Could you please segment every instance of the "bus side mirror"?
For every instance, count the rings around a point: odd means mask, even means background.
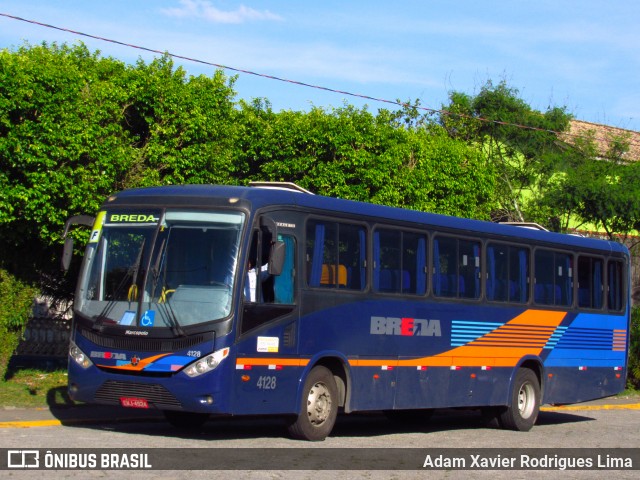
[[[70,263],[73,255],[73,250],[74,242],[72,237],[66,237],[64,242],[64,246],[62,256],[61,263],[63,271],[66,272],[69,270]]]
[[[72,225],[81,225],[91,227],[95,221],[95,217],[84,215],[77,215],[66,220],[62,237],[64,240],[64,247],[61,261],[61,265],[64,272],[68,272],[73,253],[73,241],[72,237],[67,236]]]
[[[286,250],[285,242],[279,241],[272,244],[268,267],[268,273],[272,275],[279,276],[282,272],[285,258]]]

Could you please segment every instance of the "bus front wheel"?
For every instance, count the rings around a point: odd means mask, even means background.
[[[337,417],[338,403],[338,392],[335,380],[331,371],[322,366],[316,366],[310,372],[305,382],[302,398],[300,412],[294,421],[289,427],[289,433],[294,438],[312,441],[322,441],[327,437],[333,428]]]
[[[517,371],[512,392],[509,406],[499,414],[499,422],[503,428],[520,431],[529,431],[535,423],[539,412],[540,402],[540,384],[537,375],[531,370],[527,368],[522,368]]]

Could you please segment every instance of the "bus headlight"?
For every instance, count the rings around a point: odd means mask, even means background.
[[[229,355],[229,348],[224,348],[197,360],[197,361],[188,366],[184,371],[189,377],[195,377],[213,370]]]
[[[70,341],[69,354],[70,358],[78,365],[84,369],[86,369],[93,365],[93,364],[86,354],[72,341]]]

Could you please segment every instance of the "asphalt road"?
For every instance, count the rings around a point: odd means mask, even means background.
[[[136,479],[157,478],[210,478],[217,465],[228,465],[219,474],[240,478],[299,478],[320,479],[355,478],[372,479],[403,478],[490,478],[494,479],[541,478],[640,478],[640,465],[634,465],[635,470],[603,468],[598,470],[571,470],[485,469],[463,470],[455,467],[426,471],[420,467],[428,455],[433,463],[444,448],[444,459],[474,455],[498,457],[503,461],[511,456],[538,452],[568,452],[557,449],[578,448],[580,456],[602,453],[605,462],[614,449],[631,448],[634,460],[640,457],[640,397],[602,400],[574,406],[542,409],[536,426],[529,432],[516,432],[487,428],[476,411],[440,410],[426,423],[394,424],[378,413],[341,416],[331,436],[323,442],[309,443],[289,439],[282,422],[274,418],[242,418],[212,419],[196,431],[179,431],[170,426],[156,412],[106,407],[71,407],[59,406],[49,409],[24,409],[0,408],[0,449],[36,449],[41,451],[86,452],[153,452],[152,462],[175,470],[137,470]],[[90,472],[83,470],[0,470],[0,477],[10,474],[12,478],[40,479],[44,473],[50,478],[130,478],[132,471],[102,470],[97,468]],[[312,465],[307,459],[323,462],[319,469],[294,470]],[[193,470],[181,470],[190,462],[196,462]],[[620,450],[622,459],[627,459],[629,450]]]

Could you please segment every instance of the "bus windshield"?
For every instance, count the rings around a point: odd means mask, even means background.
[[[97,217],[87,248],[82,276],[76,298],[76,311],[83,316],[101,324],[115,324],[148,328],[169,327],[180,333],[184,327],[226,318],[230,313],[241,231],[245,214],[238,212],[186,211],[179,210],[133,211],[103,211]]]

